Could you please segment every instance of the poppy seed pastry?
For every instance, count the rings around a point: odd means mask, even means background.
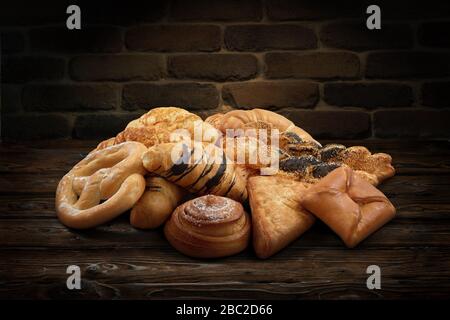
[[[375,187],[357,175],[353,170],[348,167],[341,167],[336,169],[323,178],[309,189],[304,195],[302,199],[302,206],[312,213],[335,231],[348,247],[354,247],[359,243],[394,217],[396,211],[394,207],[384,194]]]
[[[248,214],[244,210],[240,203],[228,198],[211,195],[206,195],[186,202],[175,209],[170,219],[165,225],[164,232],[166,237],[173,247],[184,254],[192,257],[203,258],[216,258],[228,256],[236,254],[245,249],[248,245],[250,237],[251,225],[251,220]]]

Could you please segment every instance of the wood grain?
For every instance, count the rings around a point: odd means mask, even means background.
[[[323,298],[401,298],[435,297],[450,293],[450,257],[448,248],[426,249],[422,248],[393,250],[389,249],[365,250],[357,253],[341,248],[324,250],[320,248],[291,251],[285,250],[271,259],[260,261],[256,260],[247,252],[230,258],[207,261],[197,260],[179,255],[172,250],[142,249],[116,249],[113,254],[108,250],[85,250],[81,251],[53,250],[46,251],[26,250],[15,251],[7,250],[0,253],[5,258],[0,261],[0,271],[8,273],[13,281],[8,281],[0,287],[0,298],[9,295],[22,297],[37,293],[40,298],[129,298],[138,299],[175,297],[180,298],[243,298],[254,297],[275,299],[286,298],[316,299]],[[65,286],[67,265],[77,264],[81,269],[83,290],[76,292],[68,291]],[[381,291],[368,290],[366,286],[366,267],[372,264],[380,266],[383,276]],[[431,269],[430,272],[418,274],[416,270]]]
[[[24,144],[0,144],[0,299],[20,298],[107,299],[158,299],[201,298],[232,299],[248,298],[271,299],[380,299],[450,298],[450,150],[448,141],[406,141],[386,140],[340,141],[347,145],[364,145],[374,152],[387,152],[393,157],[398,174],[379,187],[390,199],[397,208],[397,217],[354,249],[347,249],[333,232],[320,222],[285,249],[268,260],[258,260],[250,247],[238,256],[209,261],[192,259],[177,252],[166,241],[161,230],[151,231],[135,230],[128,222],[128,213],[94,230],[79,231],[68,229],[57,220],[54,209],[54,193],[59,179],[94,147],[99,141],[42,141]],[[65,288],[66,269],[69,264],[78,264],[82,271],[82,290],[77,293]],[[367,290],[365,283],[367,276],[365,270],[369,264],[380,265],[382,272],[382,290]]]

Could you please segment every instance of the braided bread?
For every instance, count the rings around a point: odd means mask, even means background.
[[[323,147],[318,147],[302,140],[302,139],[292,132],[285,132],[280,135],[280,148],[284,153],[280,163],[280,169],[298,176],[298,178],[310,183],[314,183],[338,167],[349,167],[353,169],[355,174],[367,181],[373,185],[377,185],[386,179],[394,175],[395,171],[394,167],[391,165],[392,159],[390,155],[383,153],[372,154],[367,148],[360,146],[348,147],[338,144],[330,144]]]

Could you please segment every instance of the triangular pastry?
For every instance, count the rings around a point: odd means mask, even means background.
[[[256,254],[259,258],[267,258],[279,251],[301,235],[312,226],[315,220],[313,215],[301,207],[301,199],[302,195],[307,190],[308,185],[298,181],[279,176],[255,176],[249,178],[248,185],[249,199],[252,213],[253,233],[253,243]]]

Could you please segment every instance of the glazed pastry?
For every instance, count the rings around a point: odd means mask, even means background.
[[[355,174],[352,169],[344,166],[333,171],[316,184],[311,187],[304,196],[302,200],[302,205],[320,219],[339,235],[346,245],[351,248],[355,246],[394,217],[395,213],[395,208],[382,192]]]
[[[247,124],[268,125],[272,128],[278,129],[281,132],[287,131],[296,133],[303,141],[312,142],[320,146],[320,143],[313,139],[311,135],[304,130],[298,127],[291,121],[277,113],[261,109],[254,109],[250,110],[234,110],[227,113],[217,121],[217,125],[224,135],[226,133],[226,129],[243,129],[250,126]]]
[[[221,133],[211,125],[203,121],[199,116],[177,107],[159,107],[152,109],[141,117],[130,122],[123,131],[116,136],[113,143],[116,144],[127,141],[135,141],[140,142],[149,147],[161,143],[180,141],[182,136],[190,140],[202,141],[211,143],[215,143],[221,137]],[[113,142],[106,140],[110,142],[101,143],[97,148],[99,149],[109,146]]]
[[[211,195],[206,195],[189,201],[176,208],[170,219],[165,225],[164,232],[166,237],[173,247],[184,254],[192,257],[205,258],[215,258],[229,256],[239,253],[247,247],[250,237],[251,223],[250,218],[240,203],[228,198]]]
[[[127,142],[91,153],[76,165],[62,178],[57,187],[55,204],[58,217],[62,223],[69,227],[80,229],[91,228],[109,221],[131,208],[138,201],[145,189],[145,180],[143,176],[146,172],[142,164],[141,156],[147,150],[143,144],[136,142]]]
[[[187,143],[166,143],[157,145],[152,147],[144,154],[142,159],[145,168],[149,171],[157,174],[193,193],[201,195],[206,194],[211,194],[229,197],[237,201],[244,202],[247,198],[247,192],[245,182],[239,174],[237,174],[235,164],[225,156],[223,149],[210,144],[206,146],[201,143],[192,141],[189,146]]]
[[[143,195],[134,206],[131,211],[130,222],[135,228],[148,229],[156,228],[163,224],[172,213],[187,193],[185,190],[171,182],[168,181],[161,177],[155,176],[146,177],[146,189]]]
[[[301,206],[300,200],[302,196],[306,191],[309,185],[296,181],[278,176],[256,176],[249,178],[248,182],[249,200],[252,214],[253,232],[253,244],[256,254],[260,258],[267,258],[281,250],[311,227],[315,220],[314,216]]]

